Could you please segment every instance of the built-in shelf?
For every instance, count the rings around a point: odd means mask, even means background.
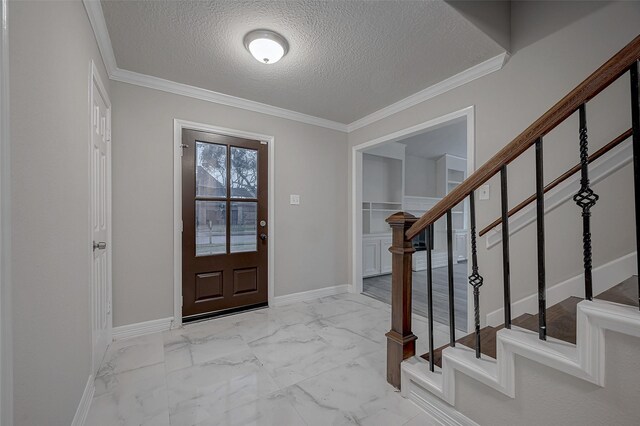
[[[386,223],[386,219],[391,215],[395,213],[403,210],[403,206],[401,202],[363,201],[362,205],[363,225],[363,235],[376,234],[383,234],[392,232],[390,226]]]

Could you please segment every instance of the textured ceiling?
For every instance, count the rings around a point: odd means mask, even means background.
[[[349,123],[501,53],[503,49],[444,2],[430,1],[173,1],[103,1],[102,6],[119,68],[150,75],[343,123]],[[266,65],[259,63],[245,50],[242,41],[245,33],[258,28],[272,29],[283,35],[289,41],[290,51],[278,64]]]
[[[428,159],[435,159],[440,157],[445,154],[449,154],[464,158],[467,158],[467,148],[466,143],[467,139],[466,128],[466,118],[462,117],[454,120],[432,129],[427,132],[400,141],[398,142],[406,145],[405,154],[409,155],[421,157]]]

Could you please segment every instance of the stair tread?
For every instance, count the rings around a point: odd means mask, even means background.
[[[572,296],[546,309],[547,329],[547,335],[573,344],[576,344],[576,326],[577,304],[581,302],[582,298]],[[595,296],[599,299],[638,307],[638,276],[635,275],[597,296]],[[488,326],[480,329],[481,345],[481,353],[492,358],[496,358],[496,332],[505,327],[501,326],[495,327]],[[536,332],[538,331],[538,314],[526,313],[512,320],[513,325]],[[471,333],[455,341],[469,348],[475,348],[475,334]],[[434,350],[434,363],[441,368],[442,356],[442,350],[450,346],[448,344]],[[428,361],[430,354],[426,353],[420,357]]]
[[[637,307],[639,306],[638,283],[638,276],[634,275],[616,286],[596,296],[597,299],[609,301]]]
[[[483,355],[495,358],[496,354],[496,332],[505,327],[502,325],[497,327],[493,327],[489,326],[485,327],[480,330],[481,342],[481,351]],[[456,341],[457,343],[470,348],[475,348],[475,334],[469,334]],[[435,355],[434,363],[440,367],[441,367],[442,355],[442,351],[451,345],[448,344],[433,351]],[[428,361],[429,359],[429,353],[423,354],[422,358]]]

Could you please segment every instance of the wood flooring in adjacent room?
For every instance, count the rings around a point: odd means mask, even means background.
[[[434,303],[433,307],[434,321],[444,325],[449,325],[448,272],[448,267],[433,268],[433,295]],[[467,322],[467,291],[469,286],[466,262],[454,264],[454,301],[456,328],[465,329]],[[363,279],[363,294],[386,303],[391,304],[391,274],[387,274]],[[412,271],[413,286],[412,291],[412,307],[414,313],[427,318],[428,314],[428,301],[426,287],[426,271]]]

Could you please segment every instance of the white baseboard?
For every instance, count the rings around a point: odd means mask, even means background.
[[[72,426],[84,426],[87,418],[93,397],[95,391],[94,378],[92,374],[89,377],[82,396],[71,425]]]
[[[112,331],[113,341],[131,338],[153,333],[170,330],[174,317],[169,317],[167,318],[159,319],[116,327],[115,326]]]
[[[631,276],[637,273],[636,253],[634,252],[614,260],[593,269],[592,273],[593,279],[593,294],[597,295],[620,283]],[[547,306],[551,306],[564,300],[571,296],[584,297],[584,274],[581,274],[548,288],[546,294]],[[525,313],[537,313],[538,309],[538,304],[537,293],[536,293],[511,304],[512,318],[516,318]],[[495,327],[504,323],[504,309],[501,308],[492,312],[487,315],[487,325]]]
[[[434,419],[433,423],[445,426],[479,426],[478,424],[458,411],[453,407],[423,388],[418,386],[411,386],[411,388],[407,393],[407,398],[423,410],[426,414]]]
[[[349,292],[351,286],[347,284],[332,286],[319,289],[279,296],[274,297],[273,306],[281,306],[291,304],[291,303],[302,302],[316,299],[335,295]]]

